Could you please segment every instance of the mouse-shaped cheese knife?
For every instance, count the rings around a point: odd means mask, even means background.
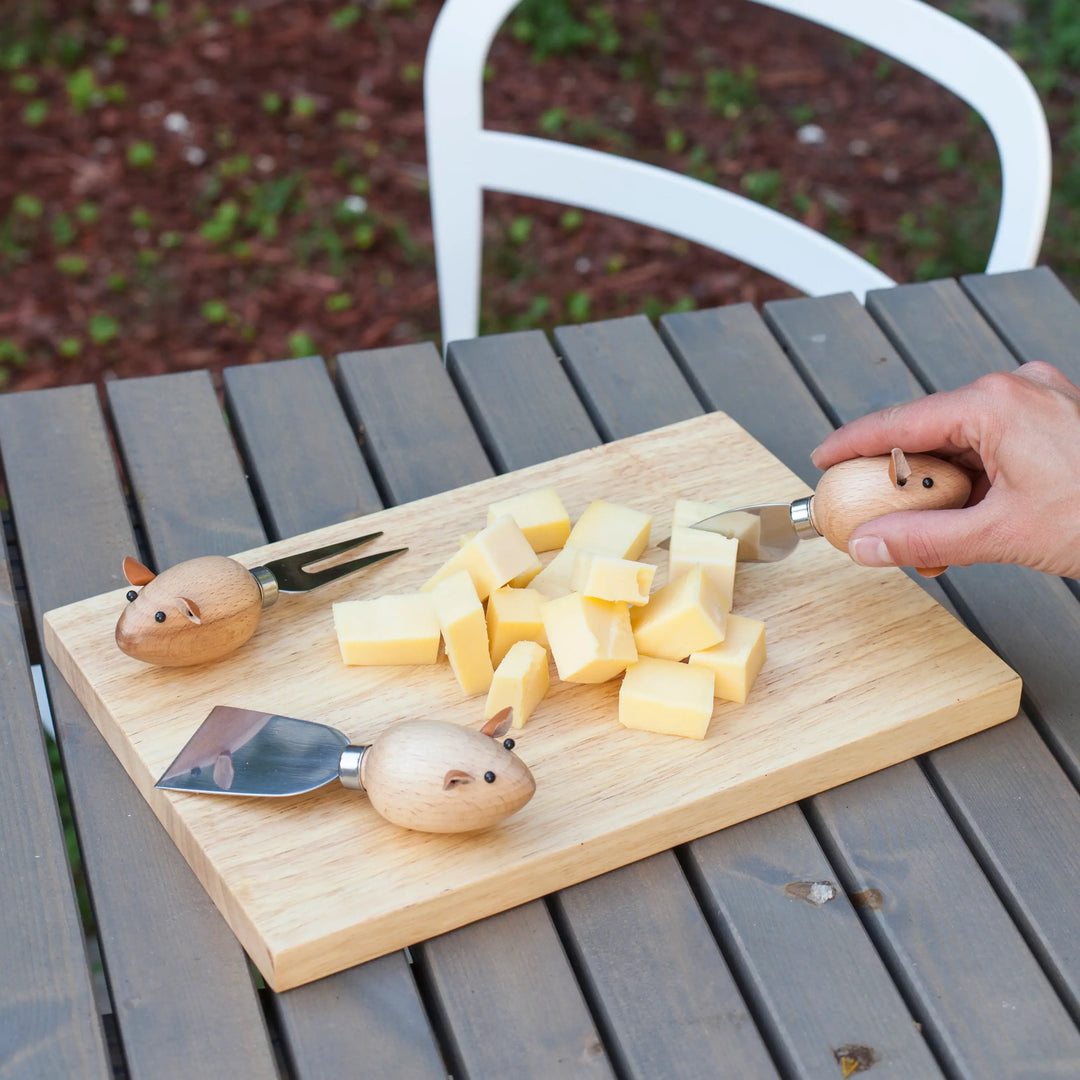
[[[813,495],[792,502],[739,507],[695,522],[693,528],[739,537],[738,560],[768,562],[780,560],[793,552],[800,540],[823,536],[835,547],[846,552],[849,538],[858,526],[886,514],[906,510],[956,509],[965,505],[972,487],[970,475],[956,464],[928,454],[906,454],[895,448],[890,455],[854,458],[830,467],[821,477]],[[921,575],[932,576],[945,568],[919,568]]]
[[[234,559],[222,556],[204,556],[179,563],[157,575],[133,558],[125,558],[122,569],[128,582],[142,591],[129,590],[127,597],[129,603],[117,621],[115,641],[124,653],[145,663],[170,667],[189,666],[219,659],[241,647],[254,634],[263,608],[270,606],[281,592],[304,592],[407,550],[403,548],[380,552],[311,572],[304,568],[340,555],[383,535],[377,532],[274,560],[250,570]]]
[[[503,709],[477,730],[442,721],[422,719],[399,721],[387,727],[366,746],[352,745],[345,734],[331,726],[279,715],[218,705],[212,710],[155,786],[178,791],[254,796],[289,796],[311,791],[337,779],[347,788],[366,792],[374,809],[389,822],[416,831],[444,833],[486,829],[521,809],[532,797],[536,785],[529,769],[513,752],[514,740],[504,737],[512,724],[512,708]]]

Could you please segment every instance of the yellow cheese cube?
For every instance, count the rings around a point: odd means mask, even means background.
[[[585,510],[572,529],[565,546],[588,550],[621,558],[636,560],[648,545],[651,520],[650,516],[638,510],[603,500],[594,500]]]
[[[562,548],[570,532],[570,519],[562,501],[555,488],[547,488],[521,494],[492,504],[488,508],[488,525],[504,515],[511,515],[537,553]]]
[[[694,651],[708,648],[724,639],[728,607],[726,599],[718,586],[707,577],[700,566],[695,566],[691,571],[655,592],[647,605],[633,609],[630,616],[638,652],[648,656],[680,661]]]
[[[766,658],[765,623],[759,620],[729,614],[724,641],[710,648],[693,652],[689,655],[689,664],[710,671],[714,678],[714,696],[744,704]]]
[[[571,593],[570,579],[576,559],[577,549],[564,547],[554,557],[529,583],[529,587],[539,592],[547,599],[554,599]]]
[[[706,575],[719,587],[725,598],[727,609],[731,609],[733,602],[736,565],[740,541],[726,536],[685,526],[674,526],[669,545],[669,580],[673,581],[685,575],[697,565],[701,566]]]
[[[619,674],[638,659],[630,623],[628,607],[625,603],[597,600],[573,592],[565,596],[545,602],[540,609],[551,652],[560,678],[567,682],[590,683],[602,682]]]
[[[484,718],[489,719],[506,706],[511,706],[513,710],[512,727],[521,729],[549,689],[548,654],[544,647],[532,641],[518,641],[510,649],[495,671],[485,705]]]
[[[468,695],[476,694],[487,691],[493,678],[493,667],[490,659],[484,611],[469,573],[465,570],[460,570],[436,584],[431,590],[431,599],[441,630],[451,667],[463,691]]]
[[[619,700],[619,720],[626,727],[668,735],[675,735],[704,740],[711,718],[714,704],[712,678],[707,670],[672,660],[643,657],[628,669],[620,687]]]
[[[480,600],[486,599],[493,590],[530,571],[538,571],[540,566],[537,556],[512,517],[506,514],[465,542],[460,548],[422,587],[423,591],[431,590],[438,583],[461,570],[468,570]]]
[[[739,541],[738,561],[756,560],[759,549],[761,521],[759,515],[738,511],[726,513],[725,530],[724,534]],[[716,504],[691,500],[676,500],[673,518],[673,530],[680,526],[691,526],[705,519],[727,511],[727,507]]]
[[[370,599],[334,602],[332,606],[333,619],[343,661],[347,665],[394,665],[435,663],[438,657],[440,629],[430,595],[419,594],[389,594]]]
[[[615,601],[624,601],[632,605],[647,604],[656,568],[650,564],[603,555],[588,551],[577,551],[569,583],[571,589],[593,598]]]
[[[535,589],[503,587],[494,591],[488,599],[486,615],[489,649],[493,665],[498,666],[515,642],[530,641],[546,646],[547,642],[539,609],[545,597]]]

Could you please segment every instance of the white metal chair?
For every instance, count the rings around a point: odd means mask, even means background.
[[[518,0],[445,0],[428,45],[424,78],[425,119],[435,255],[443,344],[478,334],[481,264],[483,193],[485,189],[541,198],[622,217],[706,245],[755,266],[812,296],[851,291],[862,301],[867,290],[896,284],[889,277],[849,250],[808,227],[750,199],[670,171],[603,152],[540,138],[487,130],[483,126],[483,73],[491,41]],[[998,272],[1031,267],[1038,255],[1047,216],[1051,176],[1050,139],[1038,95],[1020,68],[1003,50],[971,28],[919,0],[755,0],[841,32],[925,74],[967,102],[987,122],[1000,154],[1003,187],[999,220],[986,271]]]

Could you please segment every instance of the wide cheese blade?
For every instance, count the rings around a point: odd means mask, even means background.
[[[217,705],[195,732],[155,786],[172,790],[254,796],[290,796],[313,790],[338,777],[341,752],[349,743],[344,733],[325,725],[279,715]]]

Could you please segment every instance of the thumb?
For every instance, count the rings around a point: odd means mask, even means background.
[[[918,568],[940,568],[952,565],[969,565],[976,562],[993,561],[992,554],[981,550],[986,534],[978,506],[959,509],[906,511],[886,515],[863,524],[853,531],[848,544],[849,555],[859,565],[875,567],[890,566],[908,566]]]

